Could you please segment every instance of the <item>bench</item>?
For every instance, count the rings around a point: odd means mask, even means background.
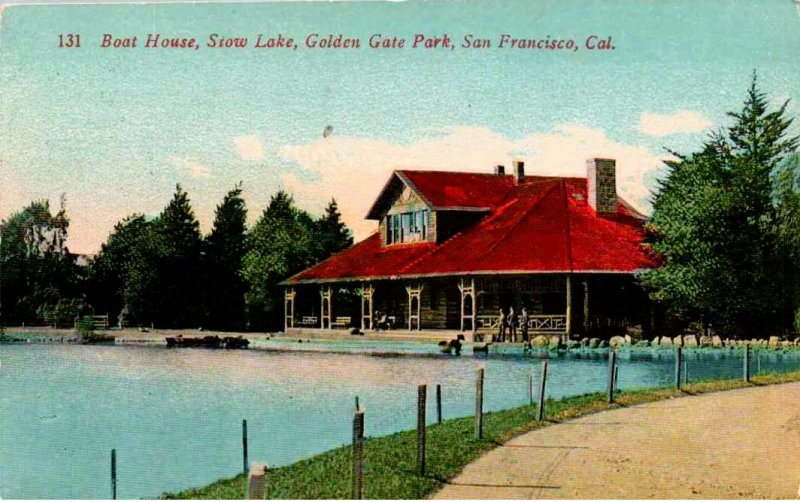
[[[351,316],[337,316],[334,322],[330,323],[332,328],[348,328],[351,323]]]
[[[304,326],[315,327],[319,325],[319,322],[318,317],[314,316],[303,316],[301,321],[298,323],[300,326]]]

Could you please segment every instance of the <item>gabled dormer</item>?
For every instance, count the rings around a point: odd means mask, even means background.
[[[367,219],[377,220],[379,224],[382,246],[413,243],[441,243],[459,231],[474,224],[482,217],[490,212],[496,202],[502,199],[513,185],[512,179],[498,184],[498,177],[494,175],[411,170],[407,171],[394,171],[367,215]]]
[[[435,242],[436,238],[435,229],[431,227],[432,213],[432,207],[408,180],[398,172],[394,172],[368,214],[367,218],[379,221],[382,246],[398,244],[425,242]]]

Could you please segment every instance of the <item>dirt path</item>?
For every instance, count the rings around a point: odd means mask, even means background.
[[[681,398],[604,412],[527,433],[492,451],[466,467],[462,473],[433,497],[448,499],[499,499],[541,498],[552,499],[662,498],[675,499],[797,498],[800,484],[800,382]]]

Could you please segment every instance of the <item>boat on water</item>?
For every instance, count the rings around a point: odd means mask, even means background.
[[[217,349],[221,348],[232,349],[248,349],[250,341],[242,336],[232,337],[220,337],[216,335],[212,335],[201,337],[186,337],[179,335],[176,337],[166,337],[167,348],[212,348]]]

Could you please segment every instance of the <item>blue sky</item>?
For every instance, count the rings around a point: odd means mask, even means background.
[[[177,182],[189,192],[203,228],[209,230],[215,205],[236,182],[243,181],[252,222],[278,188],[290,189],[301,206],[316,213],[334,196],[359,239],[375,226],[362,217],[393,168],[406,167],[483,171],[521,157],[529,173],[582,175],[586,156],[617,157],[620,193],[644,210],[666,147],[686,152],[697,146],[709,131],[728,123],[723,112],[740,107],[753,69],[774,101],[800,97],[800,14],[790,0],[752,2],[725,0],[651,2],[625,1],[456,2],[89,5],[10,6],[1,12],[0,49],[0,219],[35,198],[65,195],[72,223],[68,245],[76,252],[95,252],[118,220],[135,211],[155,216],[168,201]],[[209,34],[249,37],[284,34],[300,40],[313,32],[366,38],[375,33],[411,38],[415,33],[449,34],[458,45],[466,32],[496,41],[503,32],[519,38],[574,38],[581,46],[588,35],[611,36],[616,50],[564,52],[527,50],[311,50],[224,50],[100,49],[102,34],[145,37],[148,33],[197,38],[204,44]],[[58,49],[58,33],[81,33],[82,49]],[[333,136],[321,137],[327,125],[333,126]],[[788,110],[796,117],[800,108],[794,101]]]

